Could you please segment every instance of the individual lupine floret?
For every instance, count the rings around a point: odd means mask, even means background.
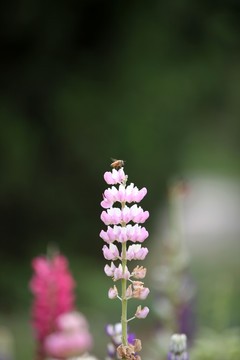
[[[169,352],[167,356],[167,360],[189,360],[189,356],[187,352],[187,338],[185,334],[173,334],[170,341]]]
[[[148,295],[150,291],[149,288],[146,288],[143,286],[143,282],[139,281],[133,281],[133,286],[134,290],[132,295],[135,299],[136,298],[144,300]]]
[[[119,297],[117,286],[109,288],[108,295],[110,299],[119,298],[122,302],[122,333],[121,338],[122,344],[117,348],[118,356],[125,359],[132,360],[140,359],[139,355],[136,354],[137,348],[139,352],[141,348],[141,341],[136,339],[134,344],[129,344],[127,337],[127,322],[135,318],[145,318],[150,310],[146,306],[142,309],[139,305],[133,318],[127,320],[127,302],[130,298],[145,299],[149,293],[149,289],[144,286],[143,282],[131,280],[131,277],[137,279],[143,279],[146,274],[146,269],[138,266],[131,272],[128,270],[127,261],[136,260],[144,260],[148,252],[147,248],[143,247],[139,244],[134,244],[127,247],[127,242],[130,241],[134,243],[138,242],[142,243],[148,236],[147,230],[138,223],[144,223],[149,216],[149,212],[144,210],[136,204],[130,207],[125,203],[130,203],[134,202],[139,203],[147,193],[146,187],[140,190],[132,183],[126,187],[127,177],[121,167],[119,170],[113,169],[112,172],[106,172],[103,177],[108,184],[114,185],[118,183],[118,187],[114,186],[104,191],[103,198],[101,205],[105,209],[101,214],[101,220],[108,226],[106,231],[102,230],[100,236],[109,246],[103,245],[103,255],[108,260],[120,260],[120,264],[116,267],[113,262],[109,265],[105,265],[104,270],[107,276],[111,276],[114,281],[121,280],[122,293]],[[120,244],[122,248],[120,252],[117,246],[112,243],[116,242]],[[115,202],[121,203],[121,208],[113,206]],[[114,349],[109,345],[109,357]],[[127,280],[133,282],[127,287]],[[135,223],[133,226],[131,222]]]
[[[102,251],[103,249],[103,254],[105,258],[105,259],[110,260],[117,260],[115,259],[119,258],[119,251],[116,245],[115,245],[111,243],[110,242],[109,248],[105,245],[104,244]]]
[[[110,266],[107,264],[105,265],[104,270],[107,276],[113,276],[114,274],[114,270],[115,272],[116,267],[113,262],[111,262],[111,266]]]
[[[142,310],[141,305],[139,305],[135,314],[136,317],[140,319],[146,318],[146,316],[147,316],[149,312],[149,309],[146,305]]]
[[[144,260],[146,256],[148,253],[148,249],[144,247],[142,249],[141,245],[137,244],[138,245],[130,245],[128,249],[126,254],[127,260]]]
[[[141,267],[143,266],[139,267],[137,264],[137,267],[135,267],[131,275],[135,278],[138,279],[143,279],[146,275],[146,268]]]
[[[112,172],[105,172],[104,176],[104,180],[105,180],[107,184],[111,185],[119,183],[120,184],[125,181],[126,181],[127,176],[125,174],[123,168],[120,168],[118,171],[115,169],[112,170]]]
[[[123,279],[128,280],[130,277],[130,271],[129,273],[128,269],[126,265],[125,270],[123,270],[122,264],[118,264],[120,265],[115,269],[114,274],[113,280],[116,281],[116,280]]]
[[[118,295],[118,291],[115,285],[114,286],[114,287],[109,289],[108,293],[108,297],[111,299],[113,299],[117,297]]]

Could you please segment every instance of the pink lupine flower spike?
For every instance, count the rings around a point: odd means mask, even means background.
[[[127,262],[134,260],[144,260],[148,252],[147,248],[137,243],[142,243],[149,237],[146,228],[139,225],[144,223],[149,218],[149,212],[142,209],[138,204],[143,199],[147,193],[147,188],[138,189],[133,183],[126,185],[128,177],[125,173],[123,167],[118,170],[114,169],[110,172],[104,173],[104,179],[106,183],[112,186],[104,191],[101,205],[104,209],[101,214],[101,219],[108,229],[100,231],[100,236],[107,245],[104,245],[102,250],[105,259],[111,261],[111,264],[106,264],[104,270],[107,276],[112,277],[114,282],[121,281],[121,298],[116,285],[108,290],[108,297],[111,299],[119,298],[122,303],[122,314],[121,318],[122,338],[122,343],[118,348],[118,355],[122,358],[127,358],[127,354],[131,354],[131,360],[140,360],[139,355],[135,355],[135,352],[139,352],[141,348],[140,340],[136,340],[134,345],[128,344],[127,335],[127,322],[135,318],[145,318],[150,310],[146,307],[142,308],[138,306],[134,317],[127,319],[127,301],[132,298],[144,300],[149,293],[149,289],[143,286],[143,282],[138,280],[144,278],[146,274],[146,268],[137,266],[132,270],[128,269]],[[117,267],[113,262],[120,259],[120,263]],[[118,161],[119,166],[123,165],[123,161]],[[115,203],[120,204],[120,206],[114,207]],[[128,280],[132,283],[127,285]],[[128,246],[128,242],[132,243]]]

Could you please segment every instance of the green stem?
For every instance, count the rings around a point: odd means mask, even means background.
[[[122,315],[121,319],[122,327],[122,342],[124,346],[127,346],[128,345],[127,338],[127,308],[126,289],[127,281],[126,279],[122,279]],[[122,244],[122,261],[123,275],[125,272],[126,264],[127,260],[126,259],[126,242],[125,242],[123,243]]]

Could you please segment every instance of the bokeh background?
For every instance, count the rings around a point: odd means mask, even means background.
[[[196,1],[134,1],[128,2],[93,0],[75,2],[11,0],[0,4],[1,33],[0,156],[1,186],[0,191],[1,235],[0,266],[0,324],[9,328],[13,336],[16,359],[32,359],[34,345],[31,335],[29,308],[32,300],[28,285],[32,273],[30,264],[33,257],[45,253],[49,244],[55,244],[68,258],[72,272],[78,284],[76,291],[78,308],[88,316],[93,334],[99,334],[107,322],[119,321],[119,306],[107,299],[107,291],[111,283],[103,273],[102,244],[99,233],[103,227],[100,220],[100,203],[105,186],[102,173],[110,169],[111,157],[126,160],[125,169],[130,179],[139,187],[146,186],[149,194],[141,205],[151,213],[147,227],[152,236],[149,240],[150,251],[161,238],[161,226],[165,211],[167,190],[170,178],[185,176],[189,182],[189,195],[185,209],[186,236],[191,256],[191,270],[198,289],[198,299],[196,309],[197,324],[219,331],[239,325],[239,266],[240,140],[240,4],[238,0]],[[95,354],[103,358],[105,351],[102,344],[105,338],[103,333],[103,340],[96,339]],[[155,323],[153,314],[147,322],[149,328]]]

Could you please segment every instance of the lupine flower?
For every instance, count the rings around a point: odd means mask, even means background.
[[[147,316],[149,312],[149,308],[145,306],[142,310],[141,308],[141,305],[139,305],[136,312],[135,316],[140,319],[146,318],[146,316]]]
[[[130,245],[128,249],[126,254],[127,260],[144,260],[146,256],[148,253],[148,249],[143,247],[143,249],[140,244],[136,244],[138,245]]]
[[[110,185],[120,183],[125,180],[126,176],[123,170],[123,168],[120,168],[118,171],[115,169],[112,170],[112,172],[105,172],[104,177],[106,183]]]
[[[57,330],[46,337],[43,345],[45,353],[49,356],[62,359],[67,359],[74,356],[78,356],[83,354],[91,348],[92,342],[92,337],[89,332],[88,327],[87,321],[83,315],[77,312],[73,312],[60,315],[56,320],[56,328]]]
[[[105,259],[110,260],[116,260],[119,256],[119,252],[117,246],[111,243],[110,242],[109,248],[105,245],[104,244],[102,251],[103,249],[103,254],[105,258]]]
[[[173,334],[170,341],[169,352],[167,356],[167,360],[189,360],[189,357],[187,351],[187,338],[185,334]]]
[[[146,188],[139,189],[132,183],[126,186],[127,178],[122,167],[119,170],[113,169],[112,172],[105,172],[104,177],[105,181],[110,185],[120,184],[107,189],[103,192],[103,198],[101,205],[104,209],[101,214],[101,219],[107,227],[107,231],[101,230],[100,236],[109,246],[103,245],[103,254],[106,260],[114,261],[120,259],[120,264],[116,267],[112,261],[110,265],[105,265],[104,270],[107,276],[111,276],[114,281],[122,280],[122,295],[120,298],[116,285],[107,292],[110,299],[119,298],[122,302],[121,342],[117,348],[118,356],[133,360],[140,360],[140,357],[135,353],[141,349],[140,340],[136,339],[134,344],[129,344],[127,337],[127,322],[136,317],[141,318],[145,318],[150,310],[146,307],[142,308],[138,306],[135,316],[128,320],[126,312],[127,306],[127,300],[131,298],[145,299],[149,293],[149,289],[144,287],[142,282],[138,281],[133,281],[129,278],[142,279],[146,276],[146,269],[138,266],[131,272],[128,268],[127,261],[138,260],[144,260],[148,252],[147,248],[135,243],[139,242],[141,243],[148,237],[148,233],[145,227],[141,227],[138,223],[144,223],[149,216],[149,212],[144,210],[136,204],[130,206],[126,205],[132,203],[138,203],[143,199],[147,192]],[[110,359],[112,358],[113,348],[110,344],[108,351]],[[133,285],[127,287],[127,280],[132,281]],[[116,202],[120,203],[121,207],[112,207]],[[128,240],[134,244],[127,247]],[[119,252],[118,245],[119,243],[122,249]]]
[[[134,298],[138,298],[144,300],[148,295],[150,291],[148,288],[143,287],[143,283],[138,281],[134,281],[133,284],[133,286],[134,290],[132,295]]]
[[[107,264],[105,265],[104,270],[107,276],[113,276],[114,274],[114,270],[115,272],[116,267],[112,261],[111,266],[110,266]]]
[[[111,338],[111,342],[107,344],[107,349],[108,357],[104,360],[106,360],[118,359],[117,351],[117,347],[122,344],[122,327],[121,323],[117,323],[116,325],[108,324],[105,329],[106,334]],[[136,337],[134,333],[129,333],[127,338],[129,344],[134,344]],[[127,332],[129,332],[129,328],[127,328]]]
[[[143,279],[146,275],[146,268],[144,268],[141,266],[142,267],[136,266],[138,267],[135,267],[132,273],[132,276],[137,279]]]
[[[129,272],[127,267],[125,267],[125,271],[123,271],[123,269],[122,264],[118,264],[120,265],[115,269],[114,273],[114,277],[113,280],[115,281],[120,279],[124,279],[128,280],[130,277],[130,272]]]
[[[42,345],[45,338],[55,330],[55,320],[59,315],[73,310],[75,297],[73,291],[75,284],[71,274],[69,272],[67,259],[62,255],[55,255],[51,260],[46,257],[42,256],[35,258],[32,263],[34,274],[30,282],[30,288],[34,295],[32,310],[32,321],[35,335],[39,343],[39,352],[42,353]]]
[[[108,297],[111,299],[113,299],[117,297],[118,295],[118,291],[115,285],[114,286],[114,287],[109,289],[108,293]]]
[[[100,233],[100,237],[107,243],[111,243],[116,240],[120,243],[127,242],[125,241],[129,240],[133,242],[143,242],[148,236],[149,235],[147,231],[144,227],[139,226],[138,224],[132,225],[129,224],[125,226],[127,227],[116,226],[116,224],[113,228],[109,226],[106,232],[102,230]]]

